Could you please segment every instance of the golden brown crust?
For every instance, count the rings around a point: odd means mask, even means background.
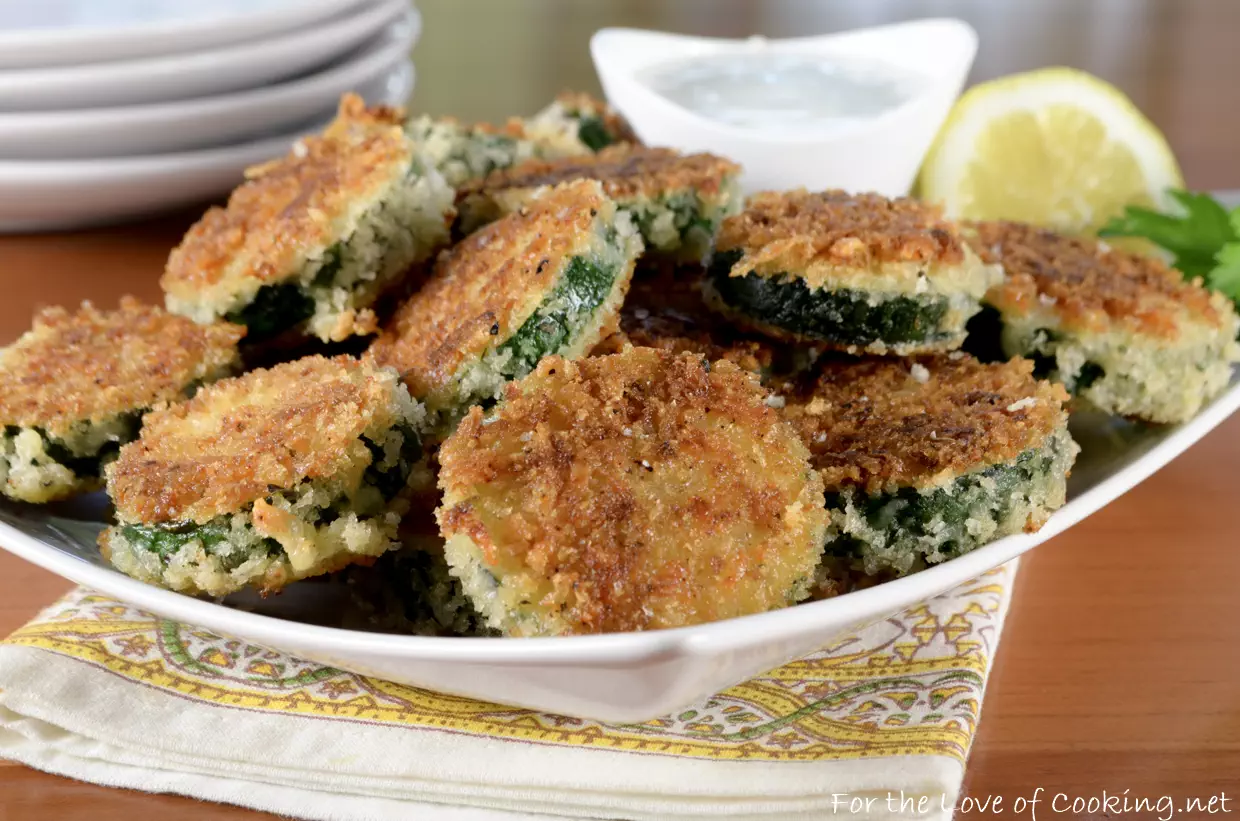
[[[693,190],[709,197],[718,194],[723,187],[724,180],[739,173],[739,166],[728,160],[707,153],[684,155],[671,149],[620,144],[607,147],[595,154],[546,160],[538,159],[528,160],[512,168],[494,172],[484,178],[472,181],[460,189],[458,199],[477,194],[487,195],[500,191],[536,188],[582,178],[599,180],[608,196],[621,203],[640,198],[654,198],[669,192]]]
[[[322,135],[303,138],[286,157],[249,170],[246,182],[233,191],[226,208],[212,207],[189,231],[170,255],[160,284],[171,297],[187,302],[220,296],[295,276],[305,259],[317,256],[339,239],[340,221],[363,199],[374,197],[413,161],[413,145],[404,134],[394,109],[367,111],[355,95],[344,96],[338,118]]]
[[[118,459],[107,469],[107,487],[120,521],[129,523],[206,522],[215,517],[237,512],[276,489],[292,489],[304,480],[321,480],[370,463],[369,451],[360,438],[364,432],[395,425],[395,373],[343,356],[332,358],[313,356],[223,381],[201,390],[192,400],[147,415],[140,439],[122,448]]]
[[[1200,280],[1188,280],[1156,258],[1112,249],[1093,239],[1067,236],[1022,223],[996,221],[973,224],[974,244],[983,260],[1004,266],[1007,279],[988,293],[987,300],[1002,312],[1022,315],[1035,311],[1052,311],[1068,329],[1102,330],[1113,323],[1156,337],[1174,339],[1179,335],[1185,310],[1196,320],[1219,328],[1224,320],[1221,300],[1202,286]]]
[[[905,263],[957,265],[965,260],[965,244],[955,224],[943,218],[939,207],[908,198],[889,199],[876,194],[852,194],[836,189],[814,194],[802,189],[785,192],[761,192],[749,198],[743,213],[724,219],[716,245],[716,251],[740,250],[745,254],[732,271],[736,276],[751,271],[765,276],[785,272],[797,274],[814,264],[858,268],[891,263]]]
[[[347,93],[342,96],[339,106],[337,116],[324,131],[324,135],[329,138],[364,139],[374,127],[403,127],[407,112],[401,107],[380,105],[368,108],[364,100],[356,93]]]
[[[38,427],[56,436],[78,421],[103,421],[120,414],[143,410],[182,398],[186,387],[198,380],[218,377],[237,361],[237,345],[246,329],[226,322],[203,326],[124,296],[117,311],[98,311],[87,301],[74,314],[61,307],[47,308],[36,314],[32,329],[7,348],[0,350],[0,426]]]
[[[614,208],[595,182],[582,181],[562,186],[538,199],[522,212],[511,214],[480,229],[441,256],[430,279],[421,290],[403,303],[371,347],[368,356],[380,364],[397,368],[415,397],[426,397],[446,388],[463,365],[481,356],[498,339],[507,339],[533,313],[570,258],[584,253],[592,240],[596,215],[601,209]]]
[[[658,262],[635,274],[621,312],[619,330],[601,341],[592,353],[597,356],[618,353],[628,345],[655,348],[674,353],[690,352],[703,356],[709,361],[726,360],[745,370],[761,374],[770,373],[777,357],[776,346],[766,337],[745,334],[706,308],[701,292],[702,270],[700,266]]]
[[[481,551],[488,570],[559,626],[532,631],[589,633],[671,627],[766,610],[788,604],[799,582],[804,588],[821,552],[825,514],[820,487],[798,438],[769,406],[755,378],[724,361],[711,366],[697,356],[634,347],[621,354],[571,362],[548,356],[531,376],[508,388],[506,399],[488,419],[475,407],[440,452],[445,499],[437,516],[445,538],[466,534]]]
[[[854,485],[872,494],[900,486],[927,487],[977,468],[1015,459],[1022,451],[1041,446],[1053,432],[1067,423],[1064,404],[1069,397],[1061,385],[1033,378],[1033,363],[1020,359],[986,365],[962,353],[902,360],[882,358],[828,360],[810,383],[786,390],[784,415],[792,422],[813,455],[813,464],[822,473],[827,492]]]

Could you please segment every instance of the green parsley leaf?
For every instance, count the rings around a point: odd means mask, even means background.
[[[1215,268],[1206,275],[1206,285],[1220,292],[1240,305],[1240,242],[1234,242],[1223,246],[1218,252],[1215,258],[1217,264]]]
[[[1101,236],[1139,236],[1149,239],[1174,255],[1173,265],[1189,277],[1206,277],[1216,267],[1215,257],[1224,245],[1237,241],[1240,230],[1238,208],[1230,214],[1208,194],[1172,190],[1168,193],[1181,206],[1182,214],[1165,214],[1137,206],[1127,206],[1123,216],[1111,220],[1099,232]]]

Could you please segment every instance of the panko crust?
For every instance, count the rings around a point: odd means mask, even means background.
[[[529,377],[508,387],[506,399],[490,417],[475,407],[441,450],[443,501],[437,515],[445,539],[464,533],[481,549],[486,567],[504,584],[516,585],[544,614],[539,632],[589,633],[665,628],[758,612],[790,604],[807,585],[822,552],[826,518],[820,481],[810,468],[806,448],[769,405],[755,378],[727,362],[709,363],[697,356],[634,347],[621,354],[570,361],[548,356]]]
[[[1006,280],[990,290],[985,299],[1003,313],[1022,315],[1035,311],[1052,311],[1068,329],[1103,330],[1114,324],[1157,338],[1172,340],[1180,336],[1183,321],[1200,322],[1219,329],[1234,311],[1225,298],[1203,287],[1200,279],[1188,280],[1156,258],[1113,249],[1095,239],[1068,236],[1023,223],[992,221],[972,224],[973,241],[982,259],[1005,268]]]
[[[655,348],[674,353],[691,352],[702,356],[710,361],[725,359],[745,370],[757,373],[770,373],[778,356],[775,344],[767,338],[742,332],[705,306],[702,293],[702,268],[696,265],[677,265],[661,262],[635,273],[621,313],[619,330],[602,340],[593,351],[593,355],[604,355],[621,352],[627,345]]]
[[[1032,362],[1017,358],[1004,363],[986,364],[961,353],[897,360],[888,358],[834,359],[823,362],[815,378],[786,392],[784,415],[800,433],[829,492],[855,486],[869,493],[886,492],[898,487],[932,487],[968,471],[1012,460],[1030,448],[1040,447],[1057,430],[1066,425],[1068,395],[1061,385],[1034,378]]]
[[[343,97],[337,119],[319,136],[308,136],[299,141],[285,158],[247,170],[247,181],[233,191],[225,208],[212,207],[188,232],[169,257],[160,283],[166,294],[183,302],[210,300],[292,277],[307,259],[316,257],[338,240],[338,223],[358,207],[356,203],[374,198],[413,163],[414,145],[402,132],[400,111],[391,108],[367,110],[358,96],[350,94]]]
[[[363,99],[355,93],[347,93],[341,96],[337,117],[324,129],[324,136],[333,139],[364,139],[376,128],[402,127],[406,118],[406,112],[402,107],[381,105],[368,107]],[[281,161],[277,160],[273,163],[278,165]]]
[[[743,255],[730,272],[735,277],[752,272],[766,277],[784,273],[801,275],[817,266],[864,269],[894,263],[957,265],[967,261],[967,246],[954,223],[943,218],[940,207],[908,198],[891,199],[872,193],[852,194],[837,189],[813,193],[802,189],[785,192],[760,192],[749,198],[742,213],[724,219],[716,244],[716,252],[740,250]]]
[[[73,314],[61,307],[46,308],[35,314],[32,329],[0,353],[0,426],[38,427],[56,437],[78,421],[101,422],[119,414],[149,409],[161,403],[177,401],[194,381],[218,378],[237,363],[237,342],[246,334],[243,327],[223,322],[204,326],[125,296],[116,310],[100,311],[87,301]]]
[[[463,365],[481,356],[496,340],[509,338],[535,310],[571,258],[585,253],[594,237],[596,216],[615,210],[596,182],[580,180],[552,190],[522,210],[487,225],[441,255],[430,278],[423,288],[402,304],[366,354],[379,364],[396,368],[415,397],[426,397],[446,388]]]
[[[607,146],[596,154],[548,159],[530,159],[510,169],[500,170],[463,186],[458,193],[458,200],[475,195],[487,196],[502,191],[524,190],[556,185],[574,179],[595,179],[601,183],[606,194],[621,203],[638,198],[650,198],[685,190],[693,190],[707,198],[722,193],[726,180],[739,174],[740,166],[728,160],[708,153],[685,155],[668,148],[649,148],[627,144]]]
[[[359,463],[370,464],[369,451],[360,437],[366,432],[390,427],[399,421],[396,373],[344,356],[329,358],[312,356],[222,381],[203,389],[190,400],[147,415],[140,439],[121,448],[118,459],[107,468],[107,489],[122,523],[208,522],[215,517],[233,513],[279,489],[292,489],[303,481],[329,478]]]

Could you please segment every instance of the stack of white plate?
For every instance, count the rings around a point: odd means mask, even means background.
[[[357,91],[371,104],[403,104],[413,90],[414,70],[408,54],[420,31],[420,16],[406,0],[0,0],[0,231],[52,230],[121,221],[216,197],[241,182],[244,168],[283,154],[297,137],[319,129],[330,119],[343,92]]]

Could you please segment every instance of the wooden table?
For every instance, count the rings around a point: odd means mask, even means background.
[[[1240,573],[1240,533],[1235,508],[1240,477],[1240,418],[1234,418],[1170,466],[1111,506],[1038,550],[1024,562],[965,783],[968,796],[1004,796],[1008,818],[1012,801],[1043,787],[1045,803],[1058,792],[1072,797],[1122,793],[1182,798],[1240,794],[1240,628],[1234,606]],[[1049,63],[1076,64],[1123,86],[1167,134],[1193,187],[1240,187],[1240,152],[1234,151],[1240,122],[1233,39],[1240,26],[1240,4],[1222,0],[1103,3],[982,0],[935,4],[935,12],[968,18],[983,35],[975,80]],[[421,0],[428,35],[418,50],[420,109],[488,119],[535,108],[563,86],[594,87],[585,46],[590,30],[612,23],[731,35],[759,31],[775,36],[829,30],[918,15],[914,2],[786,2],[572,3],[528,5],[502,0]],[[157,299],[156,279],[168,250],[195,215],[181,214],[134,226],[58,236],[0,238],[0,345],[21,333],[35,305],[91,299],[110,306],[121,292]],[[90,786],[0,762],[0,819],[51,818],[88,821],[173,815],[187,819],[260,818],[257,812]],[[0,635],[17,627],[68,587],[64,581],[0,552]],[[466,42],[512,70],[487,69]]]

